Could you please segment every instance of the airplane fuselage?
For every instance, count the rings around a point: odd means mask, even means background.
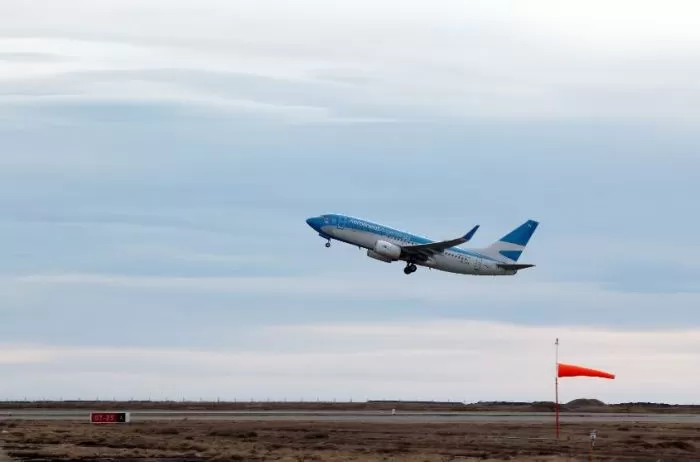
[[[512,261],[482,254],[475,250],[452,247],[440,251],[421,259],[397,250],[407,246],[430,244],[436,242],[427,238],[366,220],[338,214],[327,214],[308,219],[307,223],[324,238],[328,240],[326,246],[330,248],[330,241],[335,240],[360,247],[367,250],[367,255],[371,258],[389,263],[395,261],[406,261],[408,267],[412,264],[452,273],[474,275],[513,275],[517,273],[516,269],[504,268],[498,265]]]

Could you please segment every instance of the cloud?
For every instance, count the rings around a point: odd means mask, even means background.
[[[313,0],[292,6],[282,2],[267,10],[253,4],[206,2],[197,5],[156,3],[148,7],[138,4],[109,2],[99,8],[84,2],[72,3],[81,13],[81,22],[48,4],[41,17],[13,3],[0,10],[8,19],[0,49],[18,52],[32,51],[67,57],[62,62],[47,61],[40,65],[18,62],[3,74],[22,79],[92,70],[106,71],[184,69],[208,72],[235,73],[336,87],[334,101],[318,109],[311,102],[314,93],[302,94],[292,109],[271,101],[260,102],[249,98],[227,99],[207,95],[206,78],[193,88],[181,88],[171,76],[171,82],[124,82],[89,86],[88,98],[99,100],[112,97],[167,98],[174,91],[193,101],[219,108],[300,111],[303,120],[308,110],[327,111],[336,118],[369,122],[411,117],[424,121],[438,118],[516,120],[583,119],[697,123],[699,94],[693,83],[700,70],[691,58],[697,51],[692,38],[698,36],[687,20],[688,3],[680,9],[659,9],[633,4],[612,8],[594,3],[575,9],[576,15],[547,2],[525,9],[516,3],[473,4],[445,1],[430,10],[418,3],[379,6],[363,2],[337,9]],[[643,27],[631,26],[625,18],[633,9]],[[350,102],[353,106],[354,114],[335,114]],[[128,30],[114,23],[120,19],[132,25]],[[626,34],[617,33],[624,19]]]
[[[588,379],[562,379],[562,401],[583,397],[593,397],[610,402],[652,400],[680,403],[694,403],[694,391],[700,384],[700,375],[688,374],[688,366],[698,361],[698,332],[690,329],[666,333],[566,327],[550,328],[517,326],[509,324],[453,320],[415,323],[333,324],[270,326],[254,331],[260,347],[233,349],[147,348],[81,348],[44,345],[3,345],[3,361],[10,372],[0,388],[4,396],[71,397],[74,392],[84,397],[123,398],[148,395],[153,398],[292,399],[377,399],[526,400],[551,400],[552,396],[554,338],[561,338],[560,360],[617,373],[615,381]],[[37,374],[52,378],[51,383],[35,380]]]
[[[0,80],[0,99],[6,105],[39,107],[50,105],[65,105],[88,104],[92,102],[128,104],[166,103],[196,111],[200,108],[219,111],[279,117],[292,122],[336,123],[383,122],[391,120],[382,117],[334,116],[331,108],[314,106],[301,101],[295,104],[251,99],[245,96],[233,97],[229,94],[213,92],[207,88],[209,74],[219,72],[224,76],[236,69],[243,75],[250,75],[251,69],[243,71],[244,65],[226,57],[223,61],[202,59],[202,55],[184,50],[177,52],[168,47],[138,46],[131,44],[60,39],[24,38],[0,39],[0,50],[29,50],[42,49],[51,50],[42,56],[64,57],[59,61],[51,59],[6,65],[7,71]],[[202,78],[191,80],[183,85],[178,76],[182,74],[180,68],[202,74]],[[293,82],[300,77],[286,77]],[[148,70],[155,78],[149,78]],[[105,61],[105,53],[110,56]],[[275,74],[278,78],[285,75]]]
[[[333,276],[319,274],[311,270],[277,263],[261,263],[258,267],[242,262],[242,270],[229,265],[207,275],[205,270],[197,268],[192,275],[165,276],[149,274],[147,270],[132,269],[145,274],[39,274],[4,278],[5,284],[16,292],[71,297],[81,294],[95,294],[98,299],[126,295],[154,316],[167,310],[179,296],[192,300],[200,299],[204,317],[211,297],[225,297],[232,305],[265,307],[268,316],[317,318],[330,306],[334,306],[333,318],[351,321],[364,317],[379,320],[400,319],[404,316],[426,319],[446,317],[459,317],[465,319],[490,319],[515,322],[526,325],[564,325],[574,322],[590,326],[600,326],[630,329],[653,326],[660,330],[698,324],[695,309],[700,296],[696,289],[674,291],[660,285],[645,289],[632,281],[626,281],[629,287],[614,287],[614,283],[604,284],[540,280],[535,274],[523,274],[515,278],[488,278],[459,276],[436,272],[422,272],[419,279],[408,285],[405,275],[397,267],[391,272],[362,258],[350,268]],[[147,304],[138,298],[146,295],[157,302]],[[243,323],[253,315],[245,315],[236,322]],[[203,325],[212,325],[211,321],[202,320]],[[227,317],[235,317],[232,311]]]
[[[46,53],[26,52],[4,51],[0,53],[0,61],[18,61],[35,62],[33,63],[61,60],[61,57],[51,54]]]
[[[525,274],[511,278],[473,277],[439,273],[435,275],[423,274],[422,279],[426,284],[405,285],[405,276],[396,270],[389,274],[375,267],[367,270],[372,273],[364,277],[355,275],[353,271],[340,271],[334,276],[321,276],[317,274],[305,276],[257,277],[211,277],[189,276],[178,277],[162,276],[115,274],[66,273],[60,274],[37,274],[12,277],[6,282],[34,286],[58,286],[62,285],[97,286],[148,289],[223,291],[237,293],[241,292],[276,291],[290,294],[294,293],[336,295],[353,298],[399,298],[432,300],[438,302],[473,297],[482,301],[509,302],[530,298],[562,302],[575,299],[580,303],[586,300],[592,302],[605,295],[605,302],[623,305],[633,303],[639,305],[656,302],[649,294],[630,292],[606,292],[605,288],[592,283],[552,282],[530,278]],[[657,294],[659,299],[693,300],[697,297],[695,287],[687,292],[680,290],[674,294],[664,293]],[[254,256],[229,257],[221,256],[224,261],[247,263],[261,259]],[[385,276],[381,285],[373,284],[374,278],[381,274]],[[504,285],[514,289],[509,292],[493,290]],[[367,259],[362,265],[375,264]],[[262,261],[274,262],[268,258]],[[453,283],[459,278],[460,284]]]

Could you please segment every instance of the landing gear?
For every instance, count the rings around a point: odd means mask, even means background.
[[[331,246],[331,242],[329,238],[328,240],[325,244],[326,249],[327,248],[330,248]]]
[[[408,263],[404,269],[405,270],[403,270],[406,275],[410,274],[416,271],[417,270],[417,266],[416,265],[412,263]]]

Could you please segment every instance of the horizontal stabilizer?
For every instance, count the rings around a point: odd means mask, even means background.
[[[528,268],[536,266],[533,264],[498,264],[498,267],[509,270],[519,270]]]

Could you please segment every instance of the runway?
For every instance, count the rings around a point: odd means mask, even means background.
[[[513,412],[427,412],[397,411],[395,415],[388,411],[307,411],[303,410],[257,411],[203,411],[163,410],[134,410],[119,408],[111,411],[130,412],[132,422],[189,420],[202,421],[308,421],[327,422],[332,421],[345,422],[446,423],[473,422],[480,423],[495,422],[550,423],[554,418],[554,413],[542,412],[521,413]],[[618,422],[691,423],[700,424],[700,414],[658,414],[626,413],[563,413],[559,415],[562,422],[577,423],[593,422],[614,423]],[[89,421],[90,410],[24,409],[0,411],[0,420],[34,420]]]

